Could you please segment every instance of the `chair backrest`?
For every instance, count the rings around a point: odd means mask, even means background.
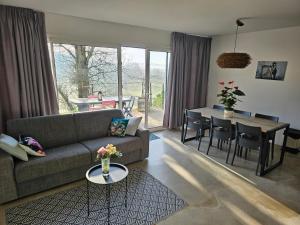
[[[236,133],[237,141],[239,145],[246,148],[257,149],[261,147],[262,143],[262,134],[261,127],[257,127],[245,125],[237,122],[236,125]]]
[[[134,105],[135,99],[134,95],[133,97],[132,95],[129,100],[130,101],[126,101],[123,105],[123,109],[124,107],[127,111],[131,111]]]
[[[251,112],[239,110],[237,110],[235,108],[234,112],[248,117],[251,117]]]
[[[224,140],[228,140],[232,135],[232,127],[231,122],[232,121],[218,118],[212,116],[211,119],[211,128],[213,131],[213,136],[219,139]]]
[[[268,115],[256,113],[255,116],[255,117],[269,120],[276,122],[280,121],[279,120],[279,117],[275,116]]]
[[[102,103],[100,103],[104,106],[107,106],[112,108],[116,108],[116,101],[114,100],[102,100]]]
[[[201,112],[194,112],[187,109],[185,111],[185,123],[188,127],[197,129],[202,128],[204,119],[202,116]]]
[[[213,105],[213,109],[222,110],[224,110],[224,106],[220,105]]]

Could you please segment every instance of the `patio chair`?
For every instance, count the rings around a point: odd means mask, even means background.
[[[134,107],[135,98],[136,97],[132,96],[130,97],[130,101],[123,106],[123,113],[125,117],[129,117],[127,116],[133,117],[132,113],[133,105]]]
[[[116,101],[114,100],[104,100],[100,103],[102,104],[96,104],[90,105],[89,110],[90,111],[96,111],[105,109],[109,109],[116,108]]]

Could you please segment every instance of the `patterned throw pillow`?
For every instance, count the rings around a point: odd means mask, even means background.
[[[45,152],[44,152],[43,148],[39,142],[33,138],[28,136],[20,135],[19,138],[19,143],[20,147],[24,149],[29,155],[38,156],[46,156]]]
[[[125,136],[125,132],[129,121],[129,119],[117,118],[112,118],[111,125],[110,129],[112,137],[113,136],[118,136],[120,137]]]

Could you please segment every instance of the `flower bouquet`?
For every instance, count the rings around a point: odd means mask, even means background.
[[[217,95],[220,99],[219,102],[224,105],[224,117],[232,117],[233,115],[234,107],[237,101],[240,101],[237,96],[245,96],[245,93],[239,89],[239,87],[234,85],[234,81],[229,81],[227,86],[224,81],[220,81],[219,83],[222,87],[222,88],[221,92]]]
[[[101,147],[97,152],[96,161],[99,161],[101,158],[102,172],[102,173],[104,177],[108,177],[109,176],[110,164],[110,158],[118,158],[122,157],[122,153],[118,151],[117,152],[117,148],[114,145],[110,144],[109,144],[105,147]]]

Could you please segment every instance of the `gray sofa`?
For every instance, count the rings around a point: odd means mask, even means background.
[[[0,149],[0,204],[6,202],[35,193],[39,192],[84,178],[86,170],[90,167],[95,164],[96,151],[101,147],[111,143],[117,146],[119,150],[123,153],[123,157],[114,161],[124,164],[127,164],[142,160],[148,157],[149,151],[149,131],[138,129],[136,136],[114,137],[108,135],[111,121],[113,117],[119,118],[124,116],[120,110],[115,109],[113,110],[108,110],[61,115],[46,116],[12,120],[8,121],[8,127],[7,134],[18,139],[19,134],[29,135],[35,138],[44,146],[47,156],[45,157],[32,157],[26,162],[15,159]]]

